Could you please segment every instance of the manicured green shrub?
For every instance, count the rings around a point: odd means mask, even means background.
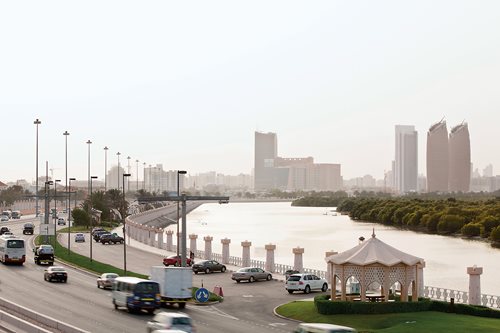
[[[468,237],[480,236],[481,227],[481,225],[476,223],[470,223],[465,225],[464,225],[461,230],[462,235]]]

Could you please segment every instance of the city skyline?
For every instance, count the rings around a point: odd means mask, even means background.
[[[425,133],[432,121],[446,115],[447,123],[458,124],[466,119],[470,132],[471,161],[476,169],[500,165],[499,142],[500,99],[495,88],[500,85],[500,45],[496,33],[500,28],[496,15],[500,10],[500,4],[449,1],[408,4],[350,3],[319,2],[306,7],[294,2],[277,2],[267,5],[265,14],[261,9],[228,2],[221,6],[197,3],[195,11],[189,4],[152,4],[140,7],[112,1],[100,4],[98,13],[91,6],[68,3],[40,4],[36,2],[0,4],[0,19],[4,50],[0,55],[0,106],[2,116],[3,156],[10,161],[0,166],[0,181],[35,180],[35,119],[40,119],[39,134],[40,144],[39,173],[44,176],[46,160],[57,178],[64,178],[64,131],[68,130],[68,177],[87,178],[87,140],[91,139],[91,174],[104,178],[104,147],[109,146],[108,169],[116,165],[116,152],[153,165],[163,164],[166,170],[182,169],[194,174],[213,170],[226,174],[250,173],[253,165],[253,131],[274,132],[280,137],[280,156],[315,156],[315,163],[341,163],[343,179],[372,175],[377,179],[383,179],[394,158],[394,124],[412,124],[417,132]],[[420,148],[418,156],[420,174],[425,172],[425,150]],[[418,147],[426,147],[426,135],[419,135]],[[415,22],[427,22],[423,27]],[[115,15],[118,7],[122,15]]]

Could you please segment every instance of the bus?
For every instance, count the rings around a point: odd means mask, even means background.
[[[142,310],[146,310],[151,314],[161,306],[160,287],[158,283],[153,281],[142,279],[135,277],[118,277],[113,281],[112,302],[115,308],[124,307],[130,312],[137,312]]]
[[[23,239],[19,238],[13,238],[6,236],[0,236],[0,261],[4,264],[8,264],[10,263],[22,265],[26,259],[25,247],[25,243]]]

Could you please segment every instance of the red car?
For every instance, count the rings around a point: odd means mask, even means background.
[[[172,255],[174,256],[170,256],[163,259],[163,264],[166,266],[171,266],[169,265],[177,266],[181,266],[181,257],[176,255]],[[192,260],[188,257],[187,256],[186,261],[187,265],[190,266],[192,265]]]

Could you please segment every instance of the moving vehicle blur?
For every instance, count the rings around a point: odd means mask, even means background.
[[[356,332],[356,330],[352,328],[338,325],[321,323],[301,323],[292,333],[337,333]]]
[[[159,332],[156,330],[168,330],[173,329],[178,330],[189,333],[194,332],[193,328],[193,324],[191,318],[187,314],[181,313],[164,312],[156,313],[152,320],[147,322],[146,329],[148,333],[155,332]]]
[[[153,281],[132,277],[117,277],[113,283],[112,300],[115,310],[119,307],[126,307],[129,312],[135,312],[143,310],[147,310],[151,314],[160,307],[160,287],[158,283]]]
[[[244,267],[235,272],[233,272],[231,278],[238,283],[245,280],[251,283],[255,281],[261,280],[265,280],[269,281],[272,280],[272,275],[270,272],[262,270],[261,268],[253,267]]]

